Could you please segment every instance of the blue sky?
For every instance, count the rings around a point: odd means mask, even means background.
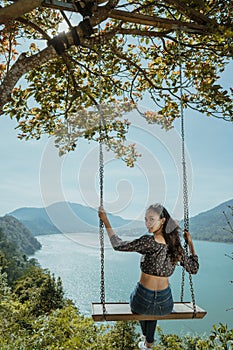
[[[40,141],[21,141],[17,139],[16,122],[4,116],[0,116],[0,146],[1,174],[0,191],[1,195],[0,214],[2,216],[20,207],[36,207],[47,206],[54,202],[64,200],[79,203],[93,207],[98,207],[98,148],[96,144],[81,141],[76,151],[60,158],[52,140],[45,136]],[[182,202],[181,183],[182,179],[180,153],[180,122],[176,120],[174,130],[167,132],[156,126],[148,126],[138,115],[134,114],[130,117],[132,125],[129,135],[129,141],[136,143],[137,148],[142,155],[134,169],[127,168],[123,162],[114,158],[112,154],[105,154],[105,204],[106,210],[126,218],[142,219],[146,208],[150,203],[159,201],[164,204],[177,219],[182,218]],[[233,198],[233,164],[232,160],[233,132],[233,124],[225,121],[213,118],[208,118],[190,111],[185,111],[185,120],[187,160],[189,182],[190,214],[192,216],[209,209],[225,201]],[[222,78],[225,88],[231,85],[232,65],[229,65]]]

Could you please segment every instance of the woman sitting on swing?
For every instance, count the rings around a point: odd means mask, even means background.
[[[146,234],[137,239],[130,241],[124,241],[116,235],[112,228],[105,211],[101,206],[99,210],[99,216],[105,226],[112,245],[115,250],[132,252],[134,251],[142,254],[140,266],[141,270],[140,279],[130,297],[130,306],[133,313],[148,315],[165,315],[171,313],[173,308],[173,299],[169,283],[168,277],[172,275],[178,262],[191,274],[196,274],[199,268],[198,257],[195,252],[191,234],[186,230],[184,230],[184,238],[189,247],[190,254],[188,257],[180,242],[179,231],[180,227],[170,216],[167,210],[160,204],[150,205],[146,211],[145,222],[148,231],[151,235]],[[138,343],[140,349],[151,349],[154,342],[154,336],[157,320],[147,321],[140,321],[140,323],[144,339]]]

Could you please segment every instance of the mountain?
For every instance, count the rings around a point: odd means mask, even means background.
[[[57,202],[45,208],[21,208],[14,211],[10,214],[19,220],[31,231],[33,235],[50,234],[56,233],[96,232],[99,226],[97,210],[80,204],[67,202]],[[233,243],[233,234],[228,231],[229,227],[223,212],[225,211],[228,218],[233,225],[232,213],[229,206],[233,206],[233,199],[221,204],[212,209],[208,210],[190,218],[190,231],[194,239],[212,241]],[[115,215],[108,214],[111,224],[120,235],[139,235],[146,232],[144,222],[138,221],[127,220]]]
[[[59,233],[66,232],[64,233],[90,232],[98,230],[99,224],[97,210],[80,204],[67,202],[57,202],[45,208],[21,208],[14,211],[10,214],[22,222],[35,236],[37,235]],[[108,214],[111,224],[116,230],[122,234],[138,234],[138,232],[145,232],[145,227],[142,221],[125,220],[119,216]]]
[[[226,242],[233,243],[233,233],[229,232],[230,228],[227,223],[227,220],[223,213],[224,211],[228,219],[233,227],[233,223],[232,210],[228,207],[233,205],[233,199],[221,204],[207,211],[201,213],[195,216],[190,218],[190,231],[194,239],[201,240],[205,240],[219,242]]]
[[[0,230],[1,228],[3,232],[6,237],[7,237],[8,241],[14,243],[17,247],[19,251],[25,254],[30,255],[34,253],[37,250],[41,248],[41,245],[29,230],[28,228],[24,226],[21,222],[14,217],[9,215],[7,215],[3,217],[0,217]]]
[[[35,235],[46,234],[61,233],[61,232],[52,222],[46,211],[46,209],[42,208],[19,208],[9,214],[16,218],[26,226],[32,233],[35,237]]]

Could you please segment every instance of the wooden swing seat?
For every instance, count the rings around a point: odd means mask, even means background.
[[[189,302],[175,302],[172,312],[169,315],[162,316],[135,314],[132,313],[129,304],[125,302],[115,302],[111,303],[105,303],[106,313],[103,313],[103,303],[92,303],[92,317],[96,322],[103,321],[111,321],[142,320],[163,320],[186,319],[191,319],[196,318],[200,319],[204,317],[207,312],[196,305],[196,313],[194,318],[193,308],[193,304]]]

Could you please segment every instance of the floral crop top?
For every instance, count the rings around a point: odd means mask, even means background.
[[[144,235],[139,238],[135,239],[131,241],[124,241],[119,237],[115,233],[110,239],[112,246],[115,250],[129,252],[137,252],[142,254],[140,265],[141,271],[147,274],[157,276],[163,277],[167,277],[171,276],[175,269],[176,264],[172,264],[168,250],[168,246],[165,244],[156,242],[153,235]],[[184,250],[182,258],[180,263],[186,270],[188,272],[192,274],[196,274],[199,268],[198,257],[197,255],[190,255],[188,256]]]

